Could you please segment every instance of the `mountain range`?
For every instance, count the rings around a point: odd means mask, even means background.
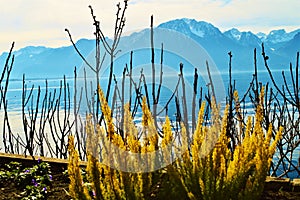
[[[176,31],[191,39],[204,48],[208,53],[220,71],[227,71],[229,58],[227,53],[231,51],[233,56],[232,65],[234,71],[253,71],[254,56],[253,53],[255,47],[257,50],[257,60],[259,70],[265,70],[262,60],[261,53],[261,44],[264,43],[266,54],[270,57],[269,62],[271,69],[280,70],[287,70],[290,62],[295,63],[296,52],[300,51],[300,28],[291,32],[287,32],[283,29],[271,31],[269,34],[261,33],[255,34],[249,31],[242,32],[235,28],[223,32],[212,24],[207,22],[184,18],[170,21],[161,24],[155,29],[163,29]],[[14,67],[12,73],[12,78],[20,78],[24,72],[27,77],[35,78],[40,77],[50,78],[51,77],[60,77],[63,73],[67,76],[73,76],[74,66],[79,67],[82,65],[82,61],[74,49],[72,45],[58,48],[51,48],[40,46],[30,46],[14,51],[15,59]],[[149,29],[136,32],[128,36],[123,36],[119,46],[120,50],[134,48],[136,44],[146,43],[150,45],[150,39],[145,40],[145,36],[149,35]],[[91,39],[80,39],[75,43],[83,56],[88,56],[95,46],[95,41]],[[147,59],[147,62],[150,62],[150,54],[145,55],[135,59],[135,63],[143,63],[140,59]],[[0,57],[0,65],[4,65],[8,52],[3,52]],[[109,43],[112,40],[107,39]]]

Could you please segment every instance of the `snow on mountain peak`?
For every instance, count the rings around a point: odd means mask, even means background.
[[[263,41],[265,41],[267,37],[267,35],[265,33],[261,32],[260,32],[256,34],[257,37]]]
[[[266,38],[266,41],[273,43],[279,43],[288,41],[294,38],[295,35],[299,32],[300,32],[300,29],[297,30],[292,32],[287,33],[284,29],[280,29],[278,30],[274,30],[269,33]]]
[[[180,19],[169,21],[158,26],[162,28],[167,28],[171,29],[187,34],[192,34],[197,35],[197,36],[202,38],[208,35],[212,36],[213,35],[215,36],[221,33],[218,28],[217,28],[211,24],[203,21],[197,21],[193,19],[183,18],[184,19]]]
[[[229,30],[224,32],[223,34],[230,39],[235,41],[246,46],[257,46],[261,43],[260,39],[256,35],[249,31],[247,32],[241,32],[237,29],[235,28],[233,28]]]
[[[174,30],[180,32],[184,34],[189,35],[191,34],[191,30],[190,29],[189,24],[186,23],[185,20],[179,19],[175,19],[177,20],[172,20],[161,24],[157,27],[160,28],[164,28]]]
[[[239,40],[241,39],[242,34],[238,29],[234,28],[231,29],[223,33],[226,35],[226,36],[232,39]]]
[[[222,34],[221,33],[218,28],[217,28],[210,23],[209,23],[202,21],[191,20],[189,24],[190,26],[190,30],[195,34],[201,37],[204,37],[204,35],[216,36],[220,34]]]

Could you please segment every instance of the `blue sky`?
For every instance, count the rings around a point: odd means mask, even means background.
[[[10,47],[12,41],[16,41],[16,49],[31,45],[44,45],[52,47],[70,45],[69,41],[64,29],[69,28],[73,35],[75,40],[82,38],[93,38],[93,31],[92,22],[88,5],[92,5],[104,31],[108,36],[112,34],[113,29],[112,25],[114,21],[116,9],[115,5],[120,1],[113,0],[12,0],[0,0],[0,52],[7,51]],[[218,27],[223,31],[227,30],[233,26],[243,31],[249,30],[255,33],[260,31],[267,33],[273,29],[285,28],[288,32],[300,27],[300,0],[194,0],[129,0],[129,5],[126,17],[127,20],[125,32],[130,32],[139,30],[148,27],[150,16],[154,14],[156,26],[157,24],[176,18],[192,18],[209,22]]]

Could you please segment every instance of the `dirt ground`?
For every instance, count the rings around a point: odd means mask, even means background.
[[[47,199],[56,200],[56,199],[61,200],[65,200],[72,199],[67,195],[66,191],[68,190],[68,181],[63,177],[59,174],[55,174],[57,175],[53,175],[53,181],[51,187],[49,192],[48,190],[48,195]],[[3,200],[10,200],[21,199],[21,195],[20,194],[22,191],[17,188],[19,187],[16,187],[15,183],[11,182],[4,182],[6,183],[1,183],[0,195],[0,199]]]
[[[51,166],[52,177],[53,176],[51,185],[50,189],[47,194],[48,194],[47,199],[52,200],[65,200],[72,199],[67,194],[69,182],[68,178],[62,172],[66,169],[67,165],[66,162],[62,163],[54,162],[50,164]],[[0,200],[17,199],[21,199],[20,193],[22,192],[16,185],[13,181],[9,181],[5,182],[0,182]],[[260,200],[266,199],[267,200],[300,200],[300,192],[283,191],[281,190],[273,191],[269,190],[264,192]],[[0,157],[0,167],[9,162],[11,159]],[[30,165],[31,161],[25,161],[25,163],[23,159],[22,165]],[[17,160],[18,162],[21,160]]]

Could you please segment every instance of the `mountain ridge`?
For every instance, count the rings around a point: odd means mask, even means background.
[[[253,65],[253,51],[255,47],[259,52],[261,49],[261,43],[265,43],[266,52],[270,58],[270,64],[276,69],[284,69],[288,67],[287,65],[295,59],[296,52],[300,50],[300,28],[287,33],[284,29],[271,30],[269,34],[261,33],[254,34],[250,31],[240,31],[236,27],[223,32],[218,28],[212,24],[204,21],[197,21],[194,19],[183,18],[168,21],[160,24],[156,28],[168,29],[179,32],[192,39],[202,46],[207,51],[221,71],[226,71],[228,64],[228,56],[227,54],[230,50],[234,56],[233,63],[236,71],[250,70]],[[15,59],[15,66],[13,72],[14,77],[19,77],[24,73],[30,77],[53,77],[62,74],[69,76],[73,76],[74,66],[79,67],[83,62],[71,44],[70,45],[56,48],[51,48],[43,46],[28,46],[14,51]],[[83,56],[88,56],[90,52],[94,49],[95,44],[93,39],[88,39],[82,38],[75,43]],[[143,35],[146,29],[141,31],[133,33],[131,35],[122,37],[130,41],[128,45],[141,40],[137,39]],[[7,56],[7,52],[3,52],[0,57],[0,64],[4,65]]]

